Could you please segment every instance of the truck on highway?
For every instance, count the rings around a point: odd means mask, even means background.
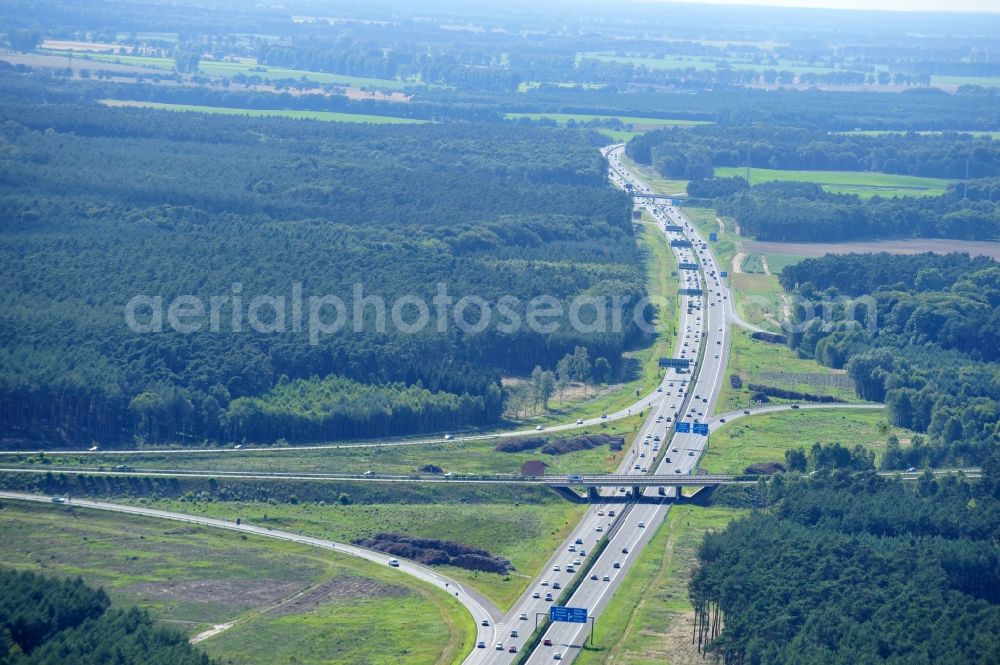
[[[67,499],[63,497],[57,497],[52,497],[51,499],[52,503],[57,504],[63,504],[67,503]]]

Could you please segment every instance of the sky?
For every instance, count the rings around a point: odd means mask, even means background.
[[[674,2],[695,2],[705,4],[754,5],[819,8],[912,11],[931,11],[1000,12],[1000,0],[668,0]]]

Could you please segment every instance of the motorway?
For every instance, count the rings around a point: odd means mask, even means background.
[[[400,569],[442,587],[459,590],[458,598],[477,620],[481,648],[473,649],[465,663],[509,663],[517,657],[510,649],[521,650],[534,627],[536,615],[545,615],[580,569],[591,563],[587,576],[564,605],[587,608],[590,615],[598,618],[641,550],[666,517],[677,481],[693,474],[708,441],[705,435],[674,432],[674,422],[713,424],[745,415],[742,411],[711,417],[722,384],[729,347],[728,325],[732,323],[756,330],[737,316],[729,288],[719,276],[720,269],[697,230],[674,207],[640,196],[650,190],[621,164],[622,145],[603,150],[609,162],[611,180],[620,187],[631,185],[638,204],[652,215],[665,241],[690,240],[692,247],[671,247],[679,263],[698,263],[698,270],[679,270],[680,288],[701,289],[703,295],[682,297],[676,357],[691,360],[694,374],[667,368],[657,389],[620,411],[600,418],[544,428],[548,433],[590,426],[645,411],[646,419],[616,472],[621,475],[658,476],[667,489],[665,495],[652,488],[645,490],[647,501],[635,503],[627,485],[602,490],[604,501],[592,506],[510,611],[502,616],[491,603],[427,568],[400,559]],[[229,522],[125,506],[73,500],[73,504],[188,521],[313,544],[386,563],[386,556],[363,548],[247,525],[239,527]],[[590,630],[587,624],[552,623],[543,636],[552,646],[539,646],[527,662],[574,659]],[[533,429],[454,438],[469,440],[535,433]],[[337,448],[362,445],[394,445],[380,441],[376,444],[288,447],[279,450]],[[399,441],[395,445],[415,445],[442,441],[438,438]],[[594,546],[607,536],[609,544],[592,563]],[[787,408],[778,406],[752,409],[756,413]],[[137,451],[106,451],[117,454],[142,454],[150,451]],[[666,225],[683,227],[680,233],[666,231]],[[201,451],[215,453],[226,449],[208,448]],[[830,408],[827,404],[801,408]],[[843,408],[858,408],[858,405],[839,405]],[[192,450],[176,450],[189,455]]]
[[[730,300],[727,287],[719,281],[717,267],[698,234],[675,209],[650,199],[636,201],[652,214],[665,240],[690,239],[693,247],[671,247],[679,263],[700,263],[698,271],[680,272],[681,287],[703,289],[705,296],[689,296],[681,306],[676,356],[697,363],[695,375],[668,368],[654,393],[631,408],[646,409],[647,417],[616,473],[624,475],[662,475],[666,486],[670,479],[693,473],[708,438],[697,434],[674,434],[673,422],[706,422],[720,388],[728,348],[725,298]],[[486,663],[507,664],[517,657],[510,648],[520,651],[534,628],[536,616],[545,615],[580,569],[590,563],[589,573],[565,605],[587,608],[589,616],[598,618],[641,550],[668,514],[668,495],[651,494],[661,500],[634,504],[626,486],[608,489],[603,503],[592,506],[536,579],[499,624],[497,643],[485,645]],[[552,623],[545,632],[543,645],[534,650],[527,662],[573,661],[591,628],[586,624]],[[623,146],[613,146],[603,151],[609,162],[611,182],[624,189],[627,183],[639,194],[650,191],[634,175],[625,170],[620,161]],[[594,562],[586,560],[605,535],[609,542]],[[666,232],[666,225],[684,226],[682,234]]]

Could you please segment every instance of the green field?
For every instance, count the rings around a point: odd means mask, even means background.
[[[397,532],[415,536],[453,540],[478,547],[511,560],[516,570],[505,576],[445,566],[439,568],[442,572],[472,586],[495,602],[502,609],[508,609],[540,570],[551,554],[577,523],[586,507],[552,495],[552,500],[541,504],[524,503],[472,504],[372,504],[358,505],[276,504],[249,502],[201,502],[165,500],[143,502],[149,507],[228,519],[237,514],[249,523],[346,542],[384,532]]]
[[[89,585],[103,586],[117,605],[146,607],[155,618],[193,637],[213,625],[236,621],[232,628],[198,643],[209,655],[248,664],[353,662],[426,664],[461,662],[475,640],[475,622],[455,600],[428,585],[380,565],[307,546],[221,530],[78,508],[59,508],[4,500],[0,512],[0,558],[5,566],[39,571],[51,575],[82,576]]]
[[[877,195],[886,197],[893,196],[930,196],[943,194],[950,181],[945,179],[855,171],[808,171],[753,168],[751,172],[751,181],[755,184],[767,181],[783,181],[814,182],[822,185],[826,191],[837,193],[848,193],[866,197]],[[717,167],[714,174],[718,177],[743,177],[745,173],[744,167]]]
[[[199,72],[206,75],[231,77],[237,74],[244,74],[248,76],[258,76],[265,81],[270,81],[287,79],[306,80],[320,85],[328,84],[359,88],[371,88],[385,90],[398,90],[422,84],[418,81],[408,81],[343,75],[258,65],[255,61],[245,59],[238,62],[229,62],[202,60],[199,65]],[[79,60],[88,60],[121,64],[173,72],[176,64],[172,58],[110,54],[86,53],[73,56]],[[64,55],[66,51],[48,49],[47,54]]]
[[[622,163],[631,171],[641,177],[646,184],[655,192],[659,194],[686,196],[686,192],[688,181],[684,180],[674,180],[665,178],[656,173],[651,167],[645,166],[635,163],[628,155],[622,154]]]
[[[813,394],[837,397],[850,402],[858,402],[851,380],[842,372],[825,367],[810,359],[799,358],[787,346],[751,339],[749,331],[734,327],[732,331],[730,351],[726,373],[727,379],[724,383],[714,413],[723,413],[744,408],[749,401],[750,393],[747,387],[751,382]],[[733,374],[739,375],[743,382],[743,388],[733,389],[727,377]],[[772,398],[777,403],[790,401]]]
[[[656,662],[683,665],[706,662],[691,643],[693,612],[688,596],[687,585],[692,569],[697,564],[697,550],[706,531],[720,531],[744,512],[718,507],[701,507],[688,504],[672,506],[665,523],[643,550],[597,623],[595,645],[583,647],[576,662],[585,665],[612,663],[624,665],[651,665]]]
[[[125,106],[184,112],[192,112],[255,117],[280,117],[298,119],[306,119],[336,122],[366,123],[379,124],[422,124],[428,121],[415,119],[387,116],[318,111],[292,110],[277,110],[247,109],[166,103],[111,100],[101,100],[105,104],[111,106]]]
[[[807,450],[815,443],[829,444],[838,443],[851,449],[858,443],[875,452],[877,464],[885,448],[887,436],[895,434],[904,445],[912,439],[914,432],[889,425],[884,410],[866,409],[830,409],[826,410],[800,409],[746,417],[726,424],[712,432],[707,453],[702,456],[699,464],[710,473],[740,473],[749,465],[760,462],[784,462],[784,451],[800,447]]]
[[[981,77],[953,75],[942,75],[934,74],[931,77],[931,85],[976,85],[986,87],[1000,87],[1000,77]]]
[[[771,272],[776,275],[781,273],[785,267],[796,264],[809,257],[801,255],[778,253],[769,252],[764,254]]]

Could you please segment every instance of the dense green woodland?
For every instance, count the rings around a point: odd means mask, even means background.
[[[879,196],[863,199],[855,195],[830,193],[815,183],[791,182],[766,182],[715,200],[716,207],[721,214],[733,217],[738,222],[741,234],[768,241],[817,242],[869,238],[904,238],[917,237],[992,240],[1000,239],[1000,177],[969,181],[967,189],[962,183],[950,185],[946,193],[939,196],[901,197],[884,198]],[[726,188],[729,183],[709,183]]]
[[[88,588],[80,578],[69,580],[53,579],[31,572],[0,568],[0,665],[62,665],[68,663],[83,665],[210,665],[214,662],[191,646],[181,633],[157,626],[147,613],[138,609],[114,609],[105,591]]]
[[[544,293],[563,301],[575,295],[618,296],[636,303],[643,293],[627,197],[607,187],[604,163],[588,133],[554,128],[484,125],[379,126],[186,114],[84,105],[20,105],[9,100],[0,108],[0,277],[10,287],[1,297],[0,414],[3,436],[15,441],[36,436],[77,443],[216,439],[270,441],[431,431],[496,422],[503,411],[499,372],[528,373],[537,365],[549,369],[580,344],[618,369],[622,350],[637,335],[629,316],[622,332],[576,333],[563,316],[555,333],[499,332],[495,323],[481,333],[462,333],[454,324],[438,334],[434,324],[418,335],[378,330],[374,306],[364,308],[364,333],[353,333],[353,284],[391,303],[404,293],[431,300],[441,283],[453,299],[472,293],[493,304],[508,294],[525,302]],[[337,295],[351,308],[346,327],[311,344],[308,331],[262,334],[229,331],[230,307],[222,310],[222,334],[208,332],[136,334],[125,325],[124,306],[134,295],[162,295],[167,304],[177,295],[232,296],[237,282],[245,304],[256,295],[292,296],[293,283],[301,283],[303,297]],[[465,318],[475,323],[479,310],[473,305]]]
[[[861,398],[885,402],[891,423],[921,432],[909,448],[891,444],[882,462],[884,468],[950,464],[977,465],[1000,447],[1000,267],[991,259],[963,254],[901,256],[882,253],[837,255],[805,260],[782,271],[781,286],[799,298],[793,299],[793,318],[799,329],[788,336],[788,344],[801,355],[811,357],[828,366],[847,369]],[[815,318],[826,301],[831,316],[824,321]],[[850,306],[853,298],[866,296],[857,307]]]
[[[1000,240],[1000,141],[951,132],[939,135],[893,134],[875,136],[833,133],[825,130],[754,123],[752,137],[746,122],[741,126],[731,124],[660,130],[636,136],[627,146],[627,153],[639,163],[649,165],[668,178],[689,179],[688,195],[702,199],[713,199],[720,213],[735,218],[742,234],[770,241],[830,241],[860,238],[906,237],[934,237]],[[816,183],[768,182],[749,188],[741,177],[714,178],[715,167],[744,166],[748,159],[753,167],[788,170],[854,170],[964,180],[950,186],[945,195],[926,197],[861,198],[855,195],[829,193]]]
[[[980,178],[1000,175],[1000,141],[953,132],[925,135],[912,133],[871,135],[834,133],[824,129],[756,122],[752,124],[707,125],[689,128],[670,128],[645,133],[634,138],[627,147],[628,155],[640,163],[653,166],[663,175],[670,178],[694,179],[710,177],[714,167],[746,166],[749,155],[751,167],[790,170],[856,170],[952,179],[968,177]]]
[[[924,475],[914,487],[875,476],[821,475],[811,479],[774,477],[765,489],[771,507],[730,524],[724,532],[707,534],[699,550],[699,565],[688,588],[696,613],[695,639],[728,665],[759,663],[799,665],[853,665],[859,663],[988,665],[1000,661],[1000,555],[995,544],[1000,536],[1000,460],[995,456],[983,467],[987,477],[980,482]]]

